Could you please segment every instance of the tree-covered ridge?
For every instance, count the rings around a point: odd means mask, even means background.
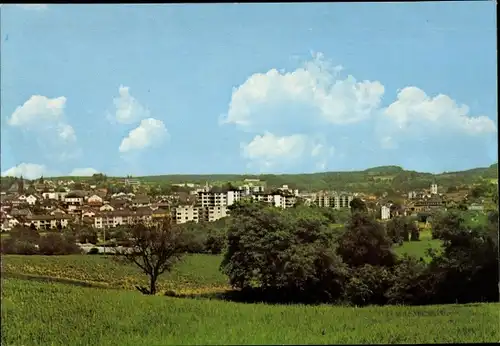
[[[224,185],[230,182],[234,185],[241,185],[245,183],[245,179],[258,179],[266,183],[267,187],[272,189],[286,184],[291,188],[309,191],[330,190],[345,190],[374,193],[393,192],[397,191],[402,192],[417,189],[428,188],[430,184],[435,183],[444,188],[475,184],[498,178],[498,167],[496,163],[490,166],[455,172],[447,172],[436,174],[406,170],[398,166],[383,166],[371,168],[363,171],[324,172],[319,173],[287,174],[240,175],[236,174],[209,174],[203,175],[187,174],[134,177],[142,183],[161,184],[171,184],[192,183],[202,185],[208,183],[212,185]],[[96,177],[53,177],[46,180],[67,180],[92,182]],[[106,177],[108,183],[123,181],[123,178],[114,177]],[[12,178],[2,177],[2,185],[9,185]]]

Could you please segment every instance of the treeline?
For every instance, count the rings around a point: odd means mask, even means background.
[[[2,237],[1,242],[1,253],[4,254],[41,255],[65,255],[82,253],[81,248],[76,243],[76,238],[71,234],[63,234],[55,232],[50,232],[46,235],[42,235],[35,229],[24,227],[17,227],[11,232],[9,237]]]
[[[365,212],[354,212],[344,229],[332,229],[329,220],[317,210],[306,208],[279,210],[254,203],[234,205],[227,237],[228,243],[220,269],[228,275],[230,283],[238,292],[240,299],[273,302],[334,303],[360,305],[379,304],[436,304],[498,301],[498,212],[493,212],[489,217],[488,224],[471,228],[466,226],[465,220],[457,212],[437,214],[433,221],[433,237],[443,240],[443,250],[435,253],[429,250],[430,262],[407,256],[397,257],[393,250],[393,244],[412,237],[417,232],[411,223],[395,221],[390,225],[392,234],[388,235],[385,227]]]

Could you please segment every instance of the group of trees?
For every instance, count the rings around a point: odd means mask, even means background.
[[[80,247],[76,245],[76,238],[70,234],[61,234],[57,232],[50,232],[45,235],[40,235],[38,231],[35,229],[24,227],[15,227],[10,233],[10,237],[2,237],[1,242],[1,254],[44,255],[64,255],[81,253]]]
[[[231,206],[231,216],[213,223],[175,225],[170,218],[151,226],[138,224],[125,229],[117,229],[113,235],[128,241],[128,247],[116,250],[115,260],[136,265],[149,277],[149,287],[136,287],[145,294],[156,294],[158,276],[169,270],[187,252],[224,253],[221,268],[241,299],[280,302],[315,302],[342,303],[359,305],[378,304],[432,304],[498,301],[498,211],[490,213],[487,224],[470,226],[458,211],[436,214],[433,219],[432,236],[442,241],[442,251],[428,251],[430,262],[407,256],[399,257],[393,251],[393,245],[405,241],[418,239],[418,230],[413,219],[395,218],[385,225],[379,222],[358,202],[352,203],[352,212],[343,228],[331,226],[339,218],[327,208],[299,206],[288,209],[279,209],[260,202],[238,202]],[[20,228],[8,238],[2,239],[2,253],[55,254],[79,252],[74,234],[64,235],[53,233],[41,237],[35,230]]]
[[[232,221],[228,230],[228,245],[221,267],[228,276],[231,285],[245,295],[252,297],[258,296],[260,300],[323,302],[341,302],[359,305],[374,304],[419,304],[460,303],[498,300],[498,218],[491,214],[489,223],[472,229],[466,227],[464,220],[454,213],[444,214],[432,222],[434,236],[443,241],[443,250],[438,253],[429,252],[431,259],[430,263],[409,256],[397,257],[391,248],[393,243],[418,232],[411,220],[399,219],[389,224],[387,232],[383,225],[365,212],[355,212],[343,230],[328,228],[328,220],[321,214],[311,209],[293,210],[280,210],[252,203],[238,206],[232,210]]]

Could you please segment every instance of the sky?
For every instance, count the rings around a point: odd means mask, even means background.
[[[1,174],[31,178],[59,175],[91,175],[97,171],[111,176],[226,173],[245,174],[361,170],[380,165],[399,165],[406,169],[434,173],[488,166],[497,161],[496,7],[494,1],[463,2],[356,3],[88,5],[3,5],[1,9]]]

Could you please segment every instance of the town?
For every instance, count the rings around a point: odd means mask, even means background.
[[[23,225],[41,230],[57,229],[62,231],[71,224],[79,224],[92,227],[99,230],[138,223],[148,223],[169,216],[178,224],[190,222],[213,222],[229,215],[228,207],[240,200],[249,199],[265,202],[279,208],[291,208],[298,204],[337,209],[349,209],[353,199],[358,198],[365,202],[369,210],[382,220],[387,220],[394,216],[417,216],[418,214],[461,205],[470,210],[484,211],[483,200],[477,202],[467,203],[469,189],[446,191],[441,191],[437,184],[431,184],[428,189],[403,192],[399,203],[388,200],[384,194],[379,197],[365,193],[328,191],[300,191],[285,185],[275,188],[266,188],[266,182],[258,179],[245,179],[241,185],[235,187],[229,182],[222,186],[212,186],[207,183],[203,186],[192,183],[173,184],[169,192],[162,193],[154,186],[129,177],[112,179],[111,188],[98,187],[99,183],[41,178],[31,181],[21,178],[12,181],[11,185],[1,192],[1,231],[7,232],[17,225]],[[106,177],[101,174],[94,174],[95,181]]]

